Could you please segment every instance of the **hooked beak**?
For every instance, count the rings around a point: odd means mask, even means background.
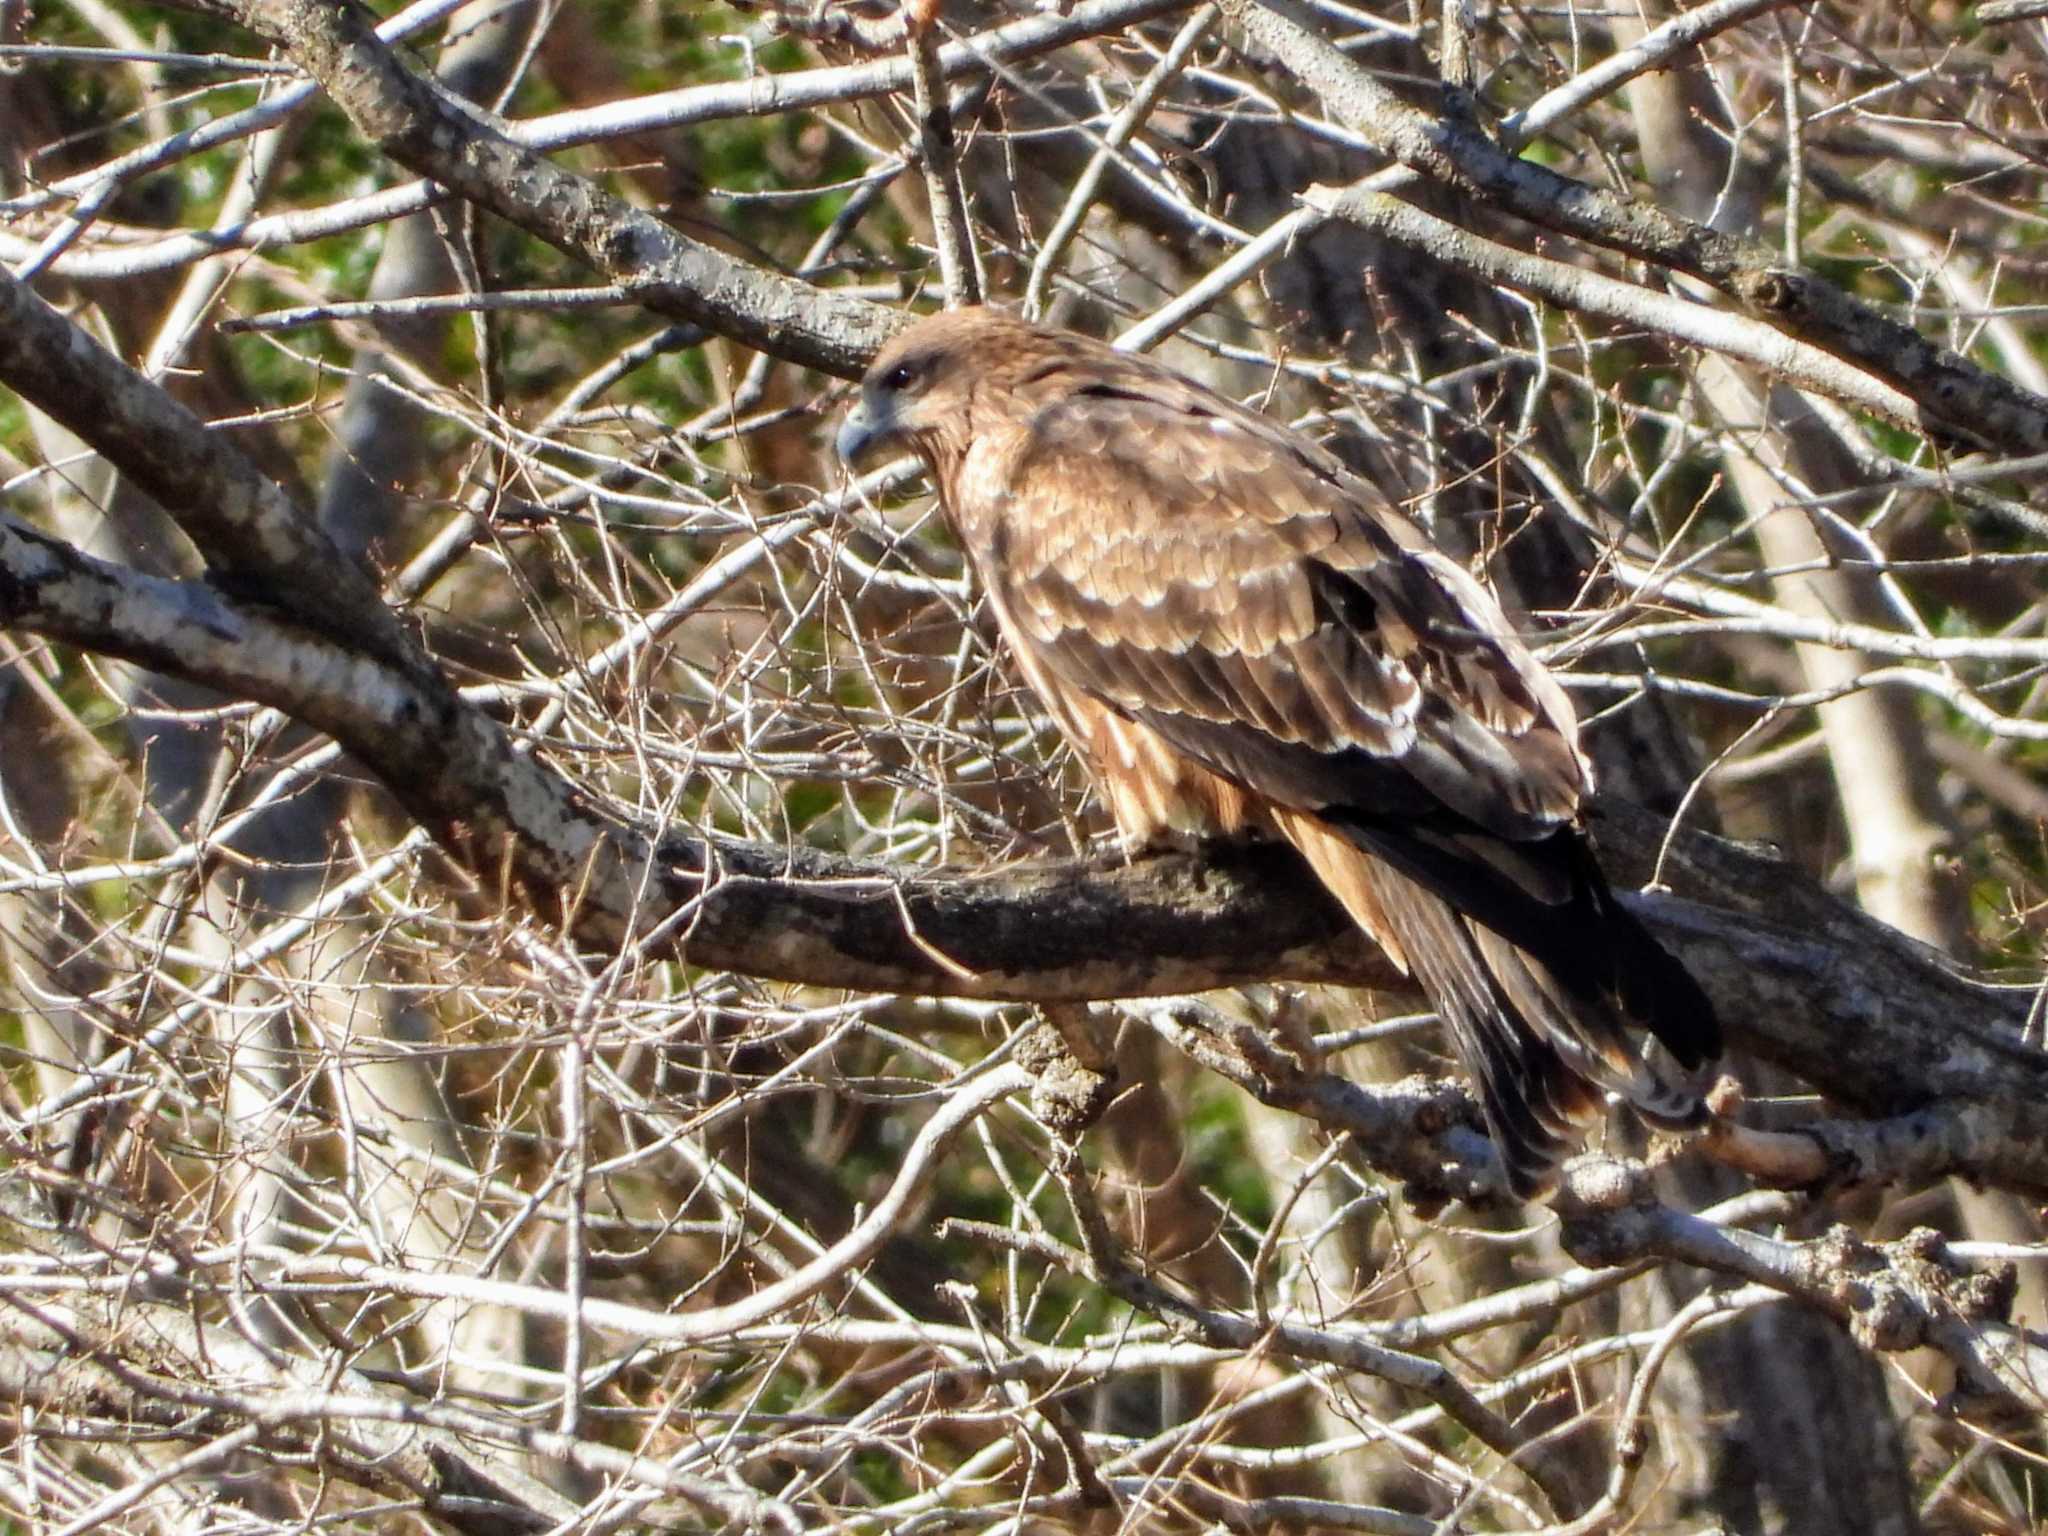
[[[894,422],[871,411],[867,397],[863,393],[850,409],[837,435],[836,446],[839,456],[851,468],[858,467],[859,461],[894,433]]]

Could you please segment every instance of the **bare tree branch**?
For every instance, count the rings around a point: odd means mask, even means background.
[[[1537,224],[1703,280],[1742,303],[1752,314],[1856,365],[1916,402],[1928,424],[1958,441],[2032,453],[2048,449],[2048,401],[1943,349],[1819,277],[1785,268],[1777,251],[1685,219],[1647,202],[1618,196],[1512,155],[1471,126],[1409,106],[1325,41],[1256,0],[1221,0],[1225,11],[1281,60],[1342,119],[1403,163],[1439,181],[1484,195],[1500,207]]]

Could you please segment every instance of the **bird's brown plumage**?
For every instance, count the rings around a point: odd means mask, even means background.
[[[1172,834],[1267,830],[1291,840],[1356,920],[1418,981],[1447,1021],[1516,1190],[1537,1190],[1604,1090],[1618,1091],[1661,1124],[1694,1121],[1698,1100],[1644,1061],[1622,1028],[1645,1025],[1690,1069],[1719,1050],[1712,1011],[1694,982],[1614,900],[1575,824],[1590,778],[1566,695],[1519,641],[1492,596],[1406,517],[1309,439],[1150,360],[988,310],[969,308],[916,322],[877,357],[840,437],[849,458],[887,441],[924,457],[1027,680],[1086,760],[1124,838],[1138,845]]]

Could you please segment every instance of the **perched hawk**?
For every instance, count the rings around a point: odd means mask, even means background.
[[[1658,1125],[1698,1124],[1698,1098],[1633,1047],[1624,1025],[1645,1026],[1687,1070],[1718,1054],[1719,1028],[1701,988],[1615,899],[1575,821],[1592,779],[1566,695],[1514,634],[1494,597],[1404,515],[1309,439],[1148,359],[989,310],[965,308],[919,321],[878,355],[838,438],[849,463],[886,444],[923,457],[1026,679],[1086,762],[1126,841],[1138,846],[1176,834],[1269,831],[1290,840],[1355,919],[1421,986],[1448,1025],[1516,1193],[1540,1193],[1575,1131],[1613,1090]]]

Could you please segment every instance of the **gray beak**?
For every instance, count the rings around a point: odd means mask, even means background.
[[[849,467],[856,467],[862,458],[892,433],[893,423],[884,418],[879,419],[870,409],[867,397],[863,394],[850,409],[837,435],[836,445],[838,454]]]

